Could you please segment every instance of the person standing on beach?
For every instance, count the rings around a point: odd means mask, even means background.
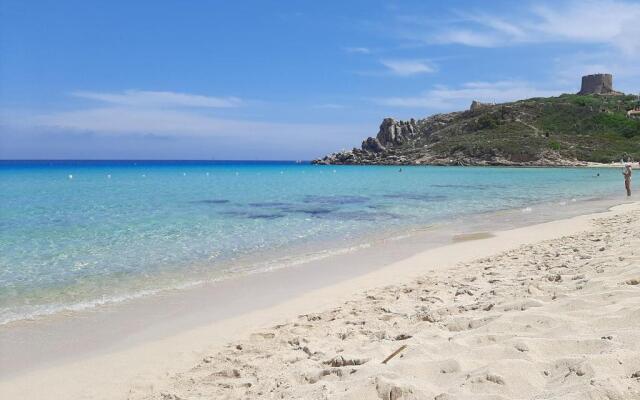
[[[622,173],[624,175],[625,187],[627,194],[627,196],[631,196],[631,179],[632,171],[631,164],[626,163]]]

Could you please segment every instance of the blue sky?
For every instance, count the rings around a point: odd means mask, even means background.
[[[499,102],[578,91],[583,73],[612,72],[617,90],[640,93],[640,1],[483,1],[128,1],[35,1],[1,0],[0,5],[0,158],[87,159],[307,159],[358,145],[367,136],[375,135],[381,119],[388,116],[404,119],[467,108],[472,99]]]

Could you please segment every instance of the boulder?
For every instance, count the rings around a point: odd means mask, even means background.
[[[368,152],[378,153],[382,152],[386,150],[385,146],[382,145],[378,138],[368,137],[367,139],[362,142],[362,146],[361,147],[363,151]]]
[[[397,121],[392,118],[385,118],[380,125],[379,131],[376,137],[383,146],[389,146],[398,145],[406,142],[408,138],[415,136],[417,132],[416,122],[413,118],[409,121]]]

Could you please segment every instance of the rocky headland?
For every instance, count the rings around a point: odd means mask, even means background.
[[[607,163],[622,159],[640,159],[640,120],[629,117],[628,111],[638,107],[637,97],[613,90],[612,76],[608,74],[583,76],[581,91],[577,94],[565,94],[557,97],[535,98],[500,104],[482,103],[474,100],[468,110],[434,115],[421,119],[411,119],[407,121],[385,118],[382,122],[376,136],[365,139],[359,148],[331,154],[312,162],[318,164],[407,165],[490,165],[513,166],[580,166],[592,162]]]

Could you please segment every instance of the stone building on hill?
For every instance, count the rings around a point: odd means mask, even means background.
[[[624,94],[613,89],[613,79],[612,74],[593,74],[591,75],[586,75],[582,77],[581,89],[578,93],[578,95],[598,94],[601,95],[619,95]]]

